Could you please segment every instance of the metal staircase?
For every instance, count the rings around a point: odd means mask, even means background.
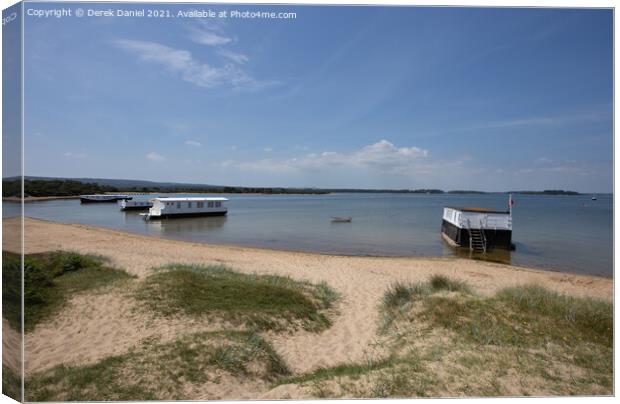
[[[475,252],[479,252],[486,253],[487,249],[487,244],[483,228],[471,228],[469,221],[467,221],[470,240],[470,251]]]

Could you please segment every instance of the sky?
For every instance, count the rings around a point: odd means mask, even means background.
[[[244,186],[471,189],[489,191],[563,189],[585,192],[612,192],[613,184],[612,10],[308,6],[187,6],[175,4],[154,7],[169,11],[174,18],[95,17],[25,17],[25,173],[38,176],[118,178]],[[231,18],[231,10],[296,13],[296,18],[276,19]],[[228,17],[179,18],[177,12],[195,10],[229,11]],[[83,9],[146,9],[146,5],[84,5]],[[49,10],[60,6],[27,3],[25,9]]]

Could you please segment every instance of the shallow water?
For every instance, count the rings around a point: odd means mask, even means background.
[[[25,204],[25,214],[34,218],[107,227],[142,234],[187,241],[354,255],[421,256],[469,256],[469,250],[451,248],[441,238],[440,231],[443,206],[477,206],[505,210],[507,206],[507,195],[499,194],[477,195],[367,194],[343,194],[320,195],[229,195],[229,214],[225,217],[183,218],[145,222],[137,212],[122,212],[116,204],[80,204],[79,200],[55,200]],[[513,211],[513,239],[517,251],[509,252],[498,250],[486,256],[474,257],[527,266],[577,273],[600,275],[610,277],[613,273],[613,195],[598,195],[598,201],[592,201],[590,196],[542,196],[516,195]],[[3,217],[19,215],[19,204],[3,203]],[[352,223],[331,223],[330,216],[352,216]],[[136,197],[148,199],[153,195]]]

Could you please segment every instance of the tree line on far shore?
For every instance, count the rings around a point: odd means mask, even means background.
[[[172,193],[247,193],[274,194],[323,194],[327,193],[326,191],[311,189],[279,188],[267,187],[185,187],[181,186],[177,187],[120,187],[101,185],[94,183],[87,183],[71,180],[24,180],[24,196],[29,197],[70,196],[76,196],[88,194],[115,193],[155,193],[159,192]],[[14,180],[3,180],[3,197],[19,197],[21,194],[21,182],[18,178]]]
[[[155,193],[159,192],[166,193],[241,193],[264,194],[305,194],[350,193],[403,193],[426,194],[486,194],[490,192],[468,190],[457,190],[445,191],[438,189],[402,189],[398,190],[390,189],[345,189],[295,188],[269,187],[197,186],[167,186],[163,187],[155,186],[146,187],[142,186],[120,187],[70,180],[31,180],[25,179],[24,184],[24,197],[75,196],[89,194],[112,193]],[[21,179],[16,179],[3,180],[3,197],[19,197],[21,193]],[[581,195],[577,192],[561,190],[546,190],[542,191],[515,191],[509,192],[516,194],[541,195]]]

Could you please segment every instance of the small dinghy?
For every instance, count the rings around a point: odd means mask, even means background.
[[[331,222],[343,223],[352,221],[352,217],[340,217],[336,216],[331,218]]]

